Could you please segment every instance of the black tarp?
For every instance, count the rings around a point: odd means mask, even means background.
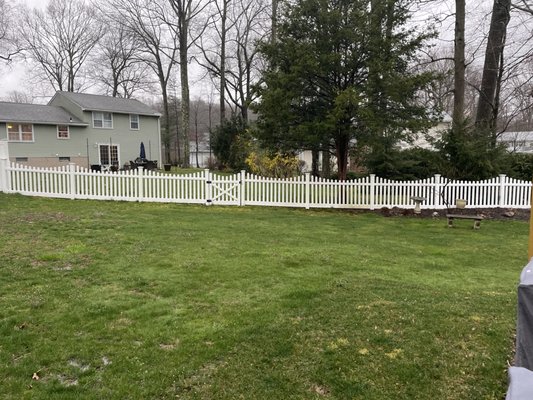
[[[529,262],[522,271],[518,288],[518,307],[517,320],[515,365],[516,366],[509,368],[509,385],[506,400],[533,400],[533,360],[533,261]]]
[[[518,287],[518,310],[517,321],[516,344],[515,366],[533,370],[533,262],[530,262],[522,271],[520,278],[520,283]]]

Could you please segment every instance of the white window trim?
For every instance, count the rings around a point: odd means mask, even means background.
[[[113,119],[113,113],[110,112],[94,111],[93,110],[92,115],[93,128],[98,129],[113,129],[114,122]],[[104,114],[109,114],[111,117],[111,127],[105,127],[104,124]],[[102,127],[99,127],[95,126],[95,115],[97,114],[101,114],[102,118],[101,120],[102,122]]]
[[[129,114],[130,130],[139,131],[140,129],[140,116],[137,114]],[[137,118],[137,128],[132,128],[132,116],[136,116]]]
[[[70,138],[70,126],[68,125],[57,125],[57,139],[60,140],[69,140]],[[67,130],[67,137],[60,137],[59,134],[59,127],[62,126],[66,126]]]
[[[15,143],[34,143],[35,141],[35,137],[34,126],[33,124],[17,123],[8,123],[10,122],[6,123],[6,137],[8,141],[8,142]],[[22,133],[21,126],[24,125],[31,125],[32,131],[32,140],[22,140]],[[19,140],[11,140],[9,137],[9,129],[8,127],[10,124],[19,126]]]
[[[117,148],[117,161],[119,166],[121,165],[120,158],[120,146],[121,145],[112,143],[113,144],[107,143],[98,143],[97,150],[98,148],[98,154],[99,164],[102,165],[106,166],[110,166],[112,164],[102,164],[100,147],[103,146],[116,146]],[[110,155],[111,155],[110,151],[109,154]]]

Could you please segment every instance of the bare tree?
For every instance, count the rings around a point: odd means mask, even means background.
[[[21,44],[19,38],[15,33],[15,27],[14,23],[15,19],[13,17],[15,10],[6,0],[0,0],[0,60],[7,62],[11,62],[14,57],[22,51]]]
[[[84,73],[83,68],[92,50],[102,35],[102,29],[94,15],[93,11],[80,0],[51,0],[44,11],[25,8],[23,12],[23,21],[20,25],[20,31],[24,46],[29,57],[36,63],[37,67],[43,78],[49,82],[55,90],[78,91],[82,85],[79,81]]]
[[[213,33],[204,35],[200,37],[197,45],[203,56],[203,60],[199,60],[199,64],[205,68],[212,78],[218,78],[220,121],[221,125],[226,117],[226,65],[227,61],[226,52],[228,34],[234,25],[228,22],[228,16],[231,0],[214,0],[214,12],[212,12],[208,20],[208,29]]]
[[[480,132],[488,132],[495,133],[496,122],[499,98],[499,90],[503,73],[505,43],[507,28],[510,18],[511,0],[495,0],[493,8],[491,22],[487,42],[484,65],[475,124]]]
[[[455,0],[456,9],[455,18],[454,47],[454,103],[452,121],[454,131],[457,132],[459,128],[463,125],[464,118],[465,86],[465,69],[466,71],[465,57],[465,0]]]
[[[530,0],[517,0],[511,5],[515,8],[521,11],[523,11],[533,15],[533,2]]]
[[[252,86],[259,81],[262,68],[262,62],[259,52],[259,43],[267,39],[270,34],[269,6],[265,0],[236,0],[236,5],[233,9],[231,17],[234,28],[228,43],[230,50],[227,59],[228,64],[226,81],[228,98],[244,120],[248,122],[249,112],[249,107],[254,100],[256,95]]]
[[[104,87],[106,93],[114,97],[131,98],[135,92],[143,90],[148,90],[152,85],[151,79],[152,75],[147,64],[141,60],[141,44],[136,37],[124,26],[104,17],[103,20],[107,28],[105,34],[97,46],[98,53],[94,60],[94,79],[98,80]]]
[[[168,87],[174,68],[177,64],[177,56],[179,44],[176,29],[166,21],[166,17],[169,13],[168,4],[163,1],[139,0],[111,0],[101,4],[100,8],[110,16],[115,22],[123,27],[127,33],[131,34],[139,45],[139,59],[148,65],[157,77],[161,90],[164,114],[164,130],[162,139],[165,150],[165,156],[166,162],[170,162],[171,158],[170,145],[171,138]]]
[[[20,103],[31,104],[34,102],[35,98],[31,95],[28,93],[18,90],[14,90],[9,92],[8,91],[7,96],[6,96],[2,99],[5,101],[16,103]]]
[[[178,36],[179,48],[180,82],[181,88],[181,112],[180,129],[184,138],[183,145],[183,166],[189,167],[189,155],[190,151],[189,146],[190,99],[189,82],[189,48],[194,45],[207,27],[207,24],[196,23],[198,18],[209,4],[210,0],[168,0],[174,12],[176,31]]]

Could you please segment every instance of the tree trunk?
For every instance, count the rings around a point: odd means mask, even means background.
[[[164,131],[162,140],[165,148],[165,158],[167,163],[169,163],[171,159],[170,144],[170,115],[169,110],[168,95],[166,86],[166,82],[161,84],[163,102],[164,122]]]
[[[277,34],[278,14],[278,6],[279,0],[272,0],[272,5],[271,26],[271,41],[272,43],[276,42],[277,38]]]
[[[465,81],[465,5],[465,0],[456,0],[455,38],[454,45],[454,103],[452,121],[452,132],[457,132],[463,124],[464,118]]]
[[[220,124],[222,124],[226,118],[225,113],[225,102],[226,80],[226,38],[227,34],[226,29],[227,15],[227,11],[229,0],[224,0],[223,4],[223,8],[221,18],[221,38],[220,61],[220,83],[219,81],[220,89],[220,101],[219,105],[220,111]]]
[[[502,52],[500,56],[500,65],[498,73],[496,90],[495,95],[495,101],[492,118],[490,125],[491,135],[491,144],[492,148],[495,148],[497,144],[497,123],[500,107],[500,98],[501,88],[504,70],[504,53]]]
[[[195,129],[195,137],[196,155],[195,153],[196,168],[200,168],[198,155],[199,151],[199,147],[198,128],[198,102],[196,105],[194,117]]]
[[[318,177],[319,175],[319,155],[320,153],[318,148],[314,148],[310,151],[312,151],[312,157],[311,174]]]
[[[349,152],[349,135],[342,134],[335,140],[336,148],[337,165],[338,173],[338,177],[340,181],[345,181],[347,177],[348,154]]]
[[[481,85],[475,123],[479,135],[489,135],[495,104],[495,98],[497,89],[500,66],[501,55],[504,50],[506,31],[510,18],[510,12],[511,0],[495,0],[494,3],[489,33],[488,37]]]
[[[189,126],[190,120],[190,99],[188,75],[188,28],[184,22],[180,34],[180,61],[181,99],[181,131],[183,139],[183,167],[188,168],[190,164]]]

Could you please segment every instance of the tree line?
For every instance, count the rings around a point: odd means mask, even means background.
[[[7,64],[23,59],[32,64],[33,82],[45,83],[46,90],[87,91],[128,98],[155,95],[162,112],[162,133],[165,161],[189,166],[190,141],[210,141],[221,162],[235,168],[245,166],[244,160],[252,150],[268,157],[291,156],[298,150],[312,150],[314,173],[330,174],[330,157],[334,154],[340,179],[347,179],[349,159],[356,157],[369,168],[382,168],[398,157],[397,144],[426,131],[447,113],[453,117],[452,127],[435,146],[441,154],[440,162],[447,162],[449,175],[464,176],[474,170],[479,175],[495,173],[501,152],[496,142],[499,134],[509,128],[532,129],[531,33],[527,27],[533,17],[530,0],[495,0],[485,16],[476,14],[479,24],[469,31],[465,0],[454,0],[450,8],[431,13],[442,2],[421,0],[50,0],[45,9],[34,9],[0,0],[0,60]],[[453,47],[441,40],[443,27],[453,19]],[[191,87],[200,81],[204,84],[200,99],[191,100]],[[12,93],[12,101],[29,100],[20,93]],[[208,139],[201,135],[210,131]]]

